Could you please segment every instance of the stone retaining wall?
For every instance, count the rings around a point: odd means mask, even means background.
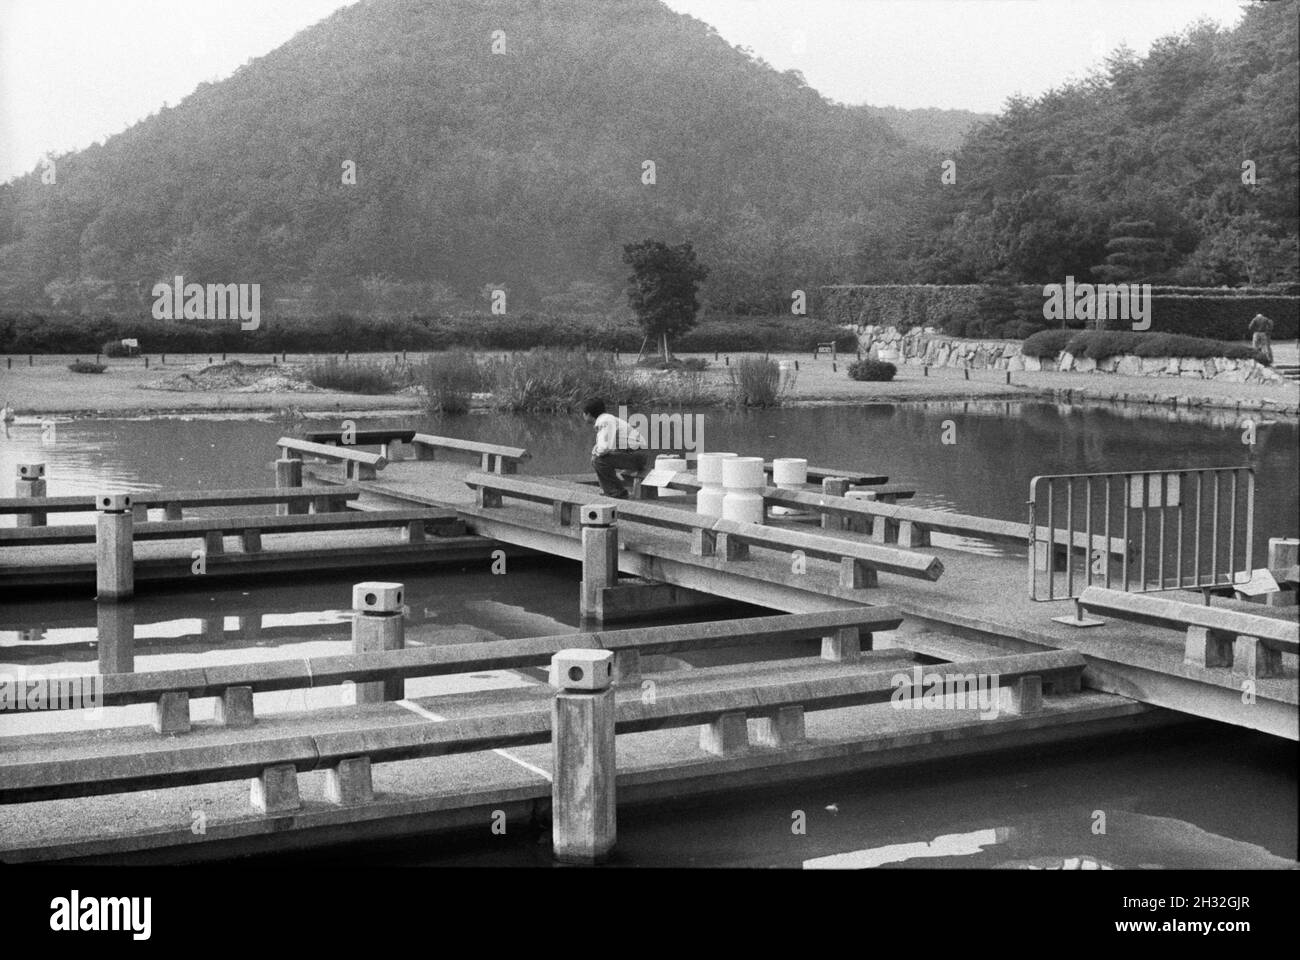
[[[915,328],[904,334],[892,327],[867,326],[859,328],[859,345],[865,355],[902,365],[946,366],[975,369],[1093,372],[1116,373],[1127,376],[1178,377],[1219,380],[1224,382],[1281,383],[1285,380],[1270,367],[1248,359],[1235,360],[1223,358],[1146,358],[1129,355],[1110,357],[1097,361],[1064,353],[1054,360],[1021,356],[1020,341],[966,340],[947,337],[934,328]]]

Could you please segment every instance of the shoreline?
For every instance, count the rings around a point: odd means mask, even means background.
[[[1300,419],[1300,384],[1229,384],[1183,377],[1132,377],[1103,373],[1016,371],[1007,385],[1003,371],[965,371],[955,368],[930,368],[928,374],[918,367],[900,364],[896,378],[889,382],[853,382],[830,358],[809,359],[807,355],[771,354],[773,360],[799,361],[794,387],[783,405],[787,407],[957,401],[1103,403],[1152,408],[1153,412],[1176,410],[1266,414]],[[108,373],[96,375],[73,374],[59,357],[47,356],[40,365],[0,369],[0,399],[25,423],[53,416],[69,419],[122,419],[152,417],[197,417],[221,419],[301,419],[338,416],[399,417],[425,414],[423,397],[407,394],[362,395],[319,390],[259,392],[230,389],[170,392],[148,384],[180,372],[204,369],[204,361],[143,368],[138,361],[109,361]],[[715,389],[726,391],[729,369],[706,356],[711,363],[706,375]],[[249,363],[261,358],[231,357]],[[495,412],[485,407],[468,414]]]

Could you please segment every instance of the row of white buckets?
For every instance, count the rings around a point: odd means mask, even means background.
[[[744,457],[728,452],[700,453],[698,460],[697,477],[701,484],[696,500],[697,512],[702,515],[761,524],[766,520],[762,492],[766,484],[763,457]],[[798,458],[781,458],[773,461],[773,482],[781,489],[801,490],[807,480],[807,460]],[[655,465],[660,469],[676,469],[671,464],[681,462],[685,470],[685,462],[664,458]],[[785,508],[773,507],[773,513],[793,513]]]

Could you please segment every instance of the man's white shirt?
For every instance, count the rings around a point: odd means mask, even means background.
[[[593,455],[599,455],[607,452],[645,449],[647,445],[643,436],[625,421],[609,413],[604,413],[595,420],[596,443],[593,449]]]

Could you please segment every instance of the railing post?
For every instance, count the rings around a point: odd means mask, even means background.
[[[1300,562],[1300,539],[1288,538],[1270,538],[1268,542],[1268,552],[1267,565],[1270,570],[1276,572],[1295,566]],[[1266,595],[1266,605],[1270,606],[1289,605],[1294,604],[1296,589],[1282,589],[1284,590]]]
[[[134,593],[132,497],[127,494],[102,494],[96,498],[99,509],[96,538],[97,601],[110,602],[130,599]]]
[[[105,603],[96,605],[97,623],[97,660],[101,674],[134,673],[134,631],[136,618],[134,604]]]
[[[607,650],[576,649],[558,652],[551,660],[551,683],[558,688],[552,708],[553,777],[552,786],[552,824],[553,856],[563,863],[595,864],[608,858],[616,842],[616,803],[615,694],[613,688],[613,655]]]
[[[616,511],[613,506],[588,504],[581,508],[583,560],[580,605],[580,615],[585,618],[603,619],[603,591],[618,584],[618,530],[616,522]]]
[[[356,654],[404,649],[404,622],[403,613],[404,585],[400,583],[382,582],[363,582],[354,585],[352,604],[354,612],[352,630],[353,649]],[[357,704],[399,700],[404,698],[405,681],[401,678],[379,681],[355,683],[355,702]]]
[[[15,485],[15,495],[19,498],[42,498],[46,496],[45,463],[19,463],[17,467],[17,477]],[[46,526],[47,514],[42,511],[33,511],[29,513],[18,513],[15,518],[15,527],[27,527]]]
[[[283,489],[301,487],[303,474],[303,460],[285,457],[275,461],[276,481],[275,485],[277,489]],[[304,501],[276,504],[276,515],[302,514],[307,512],[308,504]]]

